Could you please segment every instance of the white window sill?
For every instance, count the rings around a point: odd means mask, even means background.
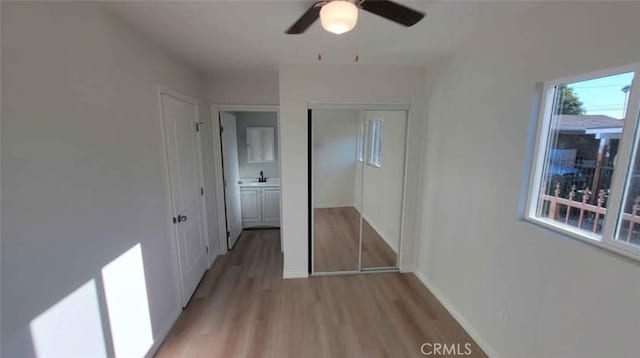
[[[594,246],[625,257],[640,263],[640,247],[634,246],[625,242],[616,240],[611,240],[603,241],[602,236],[585,230],[573,229],[555,221],[549,219],[525,216],[524,221],[576,240],[581,241]]]

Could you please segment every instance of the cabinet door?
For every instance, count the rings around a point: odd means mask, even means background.
[[[279,226],[280,214],[280,188],[264,188],[263,191],[262,216],[262,219],[265,224],[273,226]]]
[[[240,193],[241,199],[241,211],[243,224],[246,223],[253,223],[261,221],[261,189],[242,189]]]

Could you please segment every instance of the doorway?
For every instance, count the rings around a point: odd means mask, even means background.
[[[309,109],[309,226],[310,274],[356,273],[365,271],[398,270],[401,243],[402,243],[408,119],[408,108],[373,106],[332,105]]]
[[[203,173],[201,153],[200,131],[202,123],[198,120],[198,103],[191,98],[167,89],[160,89],[159,94],[164,142],[169,181],[173,229],[172,233],[174,237],[178,264],[178,269],[182,306],[186,306],[208,266],[208,256],[206,212],[203,184]]]
[[[219,169],[216,184],[217,196],[225,199],[218,203],[219,222],[221,229],[221,237],[227,239],[222,244],[227,251],[234,249],[244,230],[268,228],[279,228],[281,213],[280,196],[279,123],[277,106],[212,106],[212,118],[218,119],[218,126],[214,126],[214,146],[216,150],[215,157]],[[219,139],[219,145],[215,144]]]

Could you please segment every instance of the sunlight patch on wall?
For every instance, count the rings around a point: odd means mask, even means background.
[[[37,357],[106,357],[106,353],[95,283],[90,280],[31,321],[30,328],[35,352]]]
[[[105,295],[115,354],[118,357],[142,357],[147,353],[153,342],[146,284],[141,248],[140,244],[137,244],[103,268],[102,273]]]

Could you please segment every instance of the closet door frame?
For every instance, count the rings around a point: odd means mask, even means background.
[[[403,258],[403,254],[406,195],[408,164],[409,132],[412,119],[412,113],[410,104],[400,103],[341,103],[319,102],[308,102],[307,132],[308,152],[308,211],[308,272],[310,276],[321,276],[365,273],[398,272]],[[381,268],[362,268],[362,216],[360,220],[360,242],[358,252],[358,266],[357,270],[335,271],[315,272],[314,267],[314,256],[313,247],[314,247],[313,182],[314,167],[313,162],[313,110],[358,110],[362,111],[364,121],[364,111],[404,111],[406,114],[403,175],[402,186],[402,201],[400,219],[400,236],[395,267],[391,268],[387,267]],[[362,166],[366,165],[367,155],[367,149],[365,144],[365,162]],[[365,122],[365,140],[367,135],[367,126]]]

